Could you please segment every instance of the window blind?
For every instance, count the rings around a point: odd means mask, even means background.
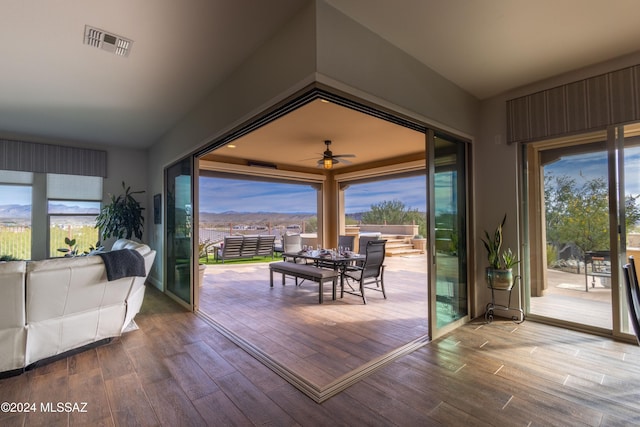
[[[106,163],[107,155],[106,151],[74,147],[10,140],[0,139],[0,170],[78,175],[106,177]]]
[[[640,120],[640,64],[553,88],[507,101],[507,139],[509,143],[533,141],[594,130],[604,129],[608,126]]]
[[[98,201],[102,200],[103,182],[102,177],[77,176],[61,174],[47,174],[47,199],[72,200],[89,200]]]
[[[0,170],[0,183],[9,184],[33,184],[33,173],[2,170]]]

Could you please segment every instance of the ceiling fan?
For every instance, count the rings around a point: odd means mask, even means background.
[[[329,147],[331,144],[331,140],[325,140],[324,142],[327,147],[323,154],[323,158],[317,161],[318,167],[322,167],[325,169],[332,169],[333,165],[339,163],[350,164],[352,163],[344,158],[352,158],[357,157],[353,154],[346,154],[334,155]]]

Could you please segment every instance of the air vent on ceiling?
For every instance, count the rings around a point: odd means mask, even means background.
[[[133,41],[117,35],[103,31],[103,30],[93,27],[85,25],[84,42],[86,44],[118,55],[128,57]]]

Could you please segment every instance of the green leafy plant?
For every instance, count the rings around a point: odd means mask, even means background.
[[[208,258],[208,255],[210,251],[214,244],[215,243],[211,242],[208,238],[206,240],[199,242],[199,258]]]
[[[516,255],[509,248],[502,252],[503,238],[503,228],[506,221],[506,213],[505,216],[492,235],[489,232],[485,231],[485,238],[482,240],[487,251],[489,264],[492,269],[510,269],[519,262]]]
[[[0,255],[0,262],[7,261],[17,261],[21,259],[11,255]]]
[[[503,219],[494,232],[492,237],[485,229],[485,238],[482,240],[486,249],[488,253],[488,261],[491,268],[500,269],[501,265],[500,253],[503,241],[503,227],[506,221],[506,213]]]
[[[102,251],[103,247],[97,241],[96,246],[90,245],[89,250],[80,252],[78,248],[76,243],[76,239],[71,239],[65,236],[65,244],[69,247],[65,248],[59,248],[58,251],[64,253],[65,253],[64,257],[73,257],[91,255]]]
[[[508,249],[502,253],[502,258],[504,269],[510,269],[518,263],[519,261],[516,256],[512,251],[510,248]]]
[[[144,193],[144,190],[136,191],[131,191],[131,188],[126,186],[123,180],[122,186],[125,193],[117,196],[109,194],[110,198],[110,202],[101,209],[96,221],[96,226],[100,231],[101,239],[105,240],[111,237],[131,239],[134,235],[139,241],[142,237],[144,224],[144,218],[142,212],[145,208],[141,207],[140,203],[134,198],[134,195]]]

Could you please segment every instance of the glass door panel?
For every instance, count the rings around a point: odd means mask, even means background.
[[[633,256],[636,261],[636,269],[640,260],[640,124],[626,126],[618,129],[617,138],[619,181],[618,189],[619,209],[620,214],[618,219],[621,226],[620,247],[620,262],[617,270],[621,272],[622,265],[626,263],[629,256]],[[621,301],[621,332],[630,334],[634,333],[629,320],[625,292],[620,292]]]
[[[531,289],[529,310],[531,314],[609,330],[613,329],[612,314],[612,266],[609,206],[609,169],[606,133],[599,133],[579,141],[573,140],[542,145],[535,155],[538,164],[534,181],[540,182],[538,197],[541,214],[540,234],[532,252],[533,256],[545,261],[538,270],[532,269],[532,283],[540,283],[543,289]]]
[[[433,331],[432,337],[435,338],[442,329],[468,315],[467,280],[466,231],[466,153],[464,143],[456,142],[437,135],[433,139],[433,177],[432,181],[431,220],[433,226],[431,232],[431,245],[433,264],[431,301],[432,313],[431,320]]]
[[[166,253],[166,268],[165,272],[167,291],[177,297],[188,305],[192,305],[192,262],[193,232],[192,227],[193,221],[191,179],[192,170],[191,159],[187,158],[167,168],[165,172],[166,206],[166,227],[165,231]]]

